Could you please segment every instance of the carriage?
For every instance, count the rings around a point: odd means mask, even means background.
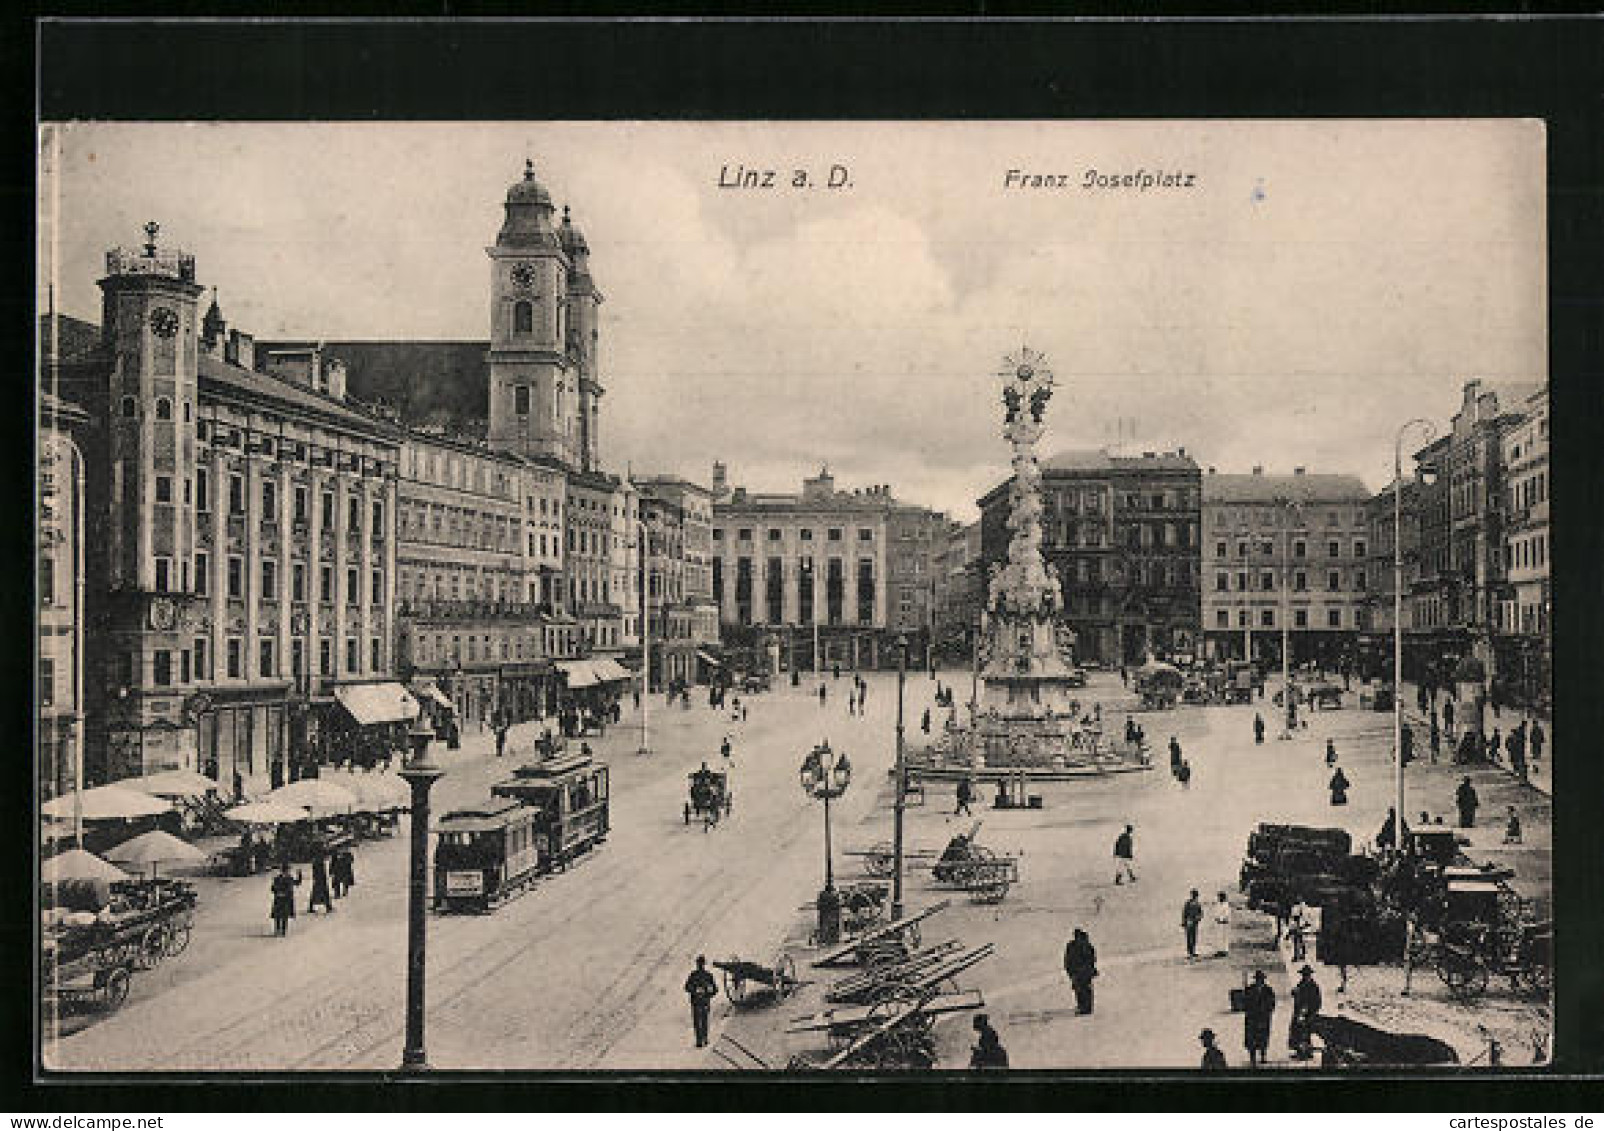
[[[608,767],[582,752],[519,767],[510,778],[491,786],[491,797],[515,799],[534,811],[534,829],[539,871],[545,873],[564,868],[576,858],[604,842],[610,830],[609,779]]]
[[[161,879],[137,882],[118,882],[110,886],[110,901],[99,913],[56,909],[45,912],[49,918],[42,943],[40,972],[43,999],[58,1009],[95,1005],[108,1011],[118,1008],[126,998],[134,971],[151,969],[164,960],[181,954],[190,942],[196,896],[194,888],[185,882]]]
[[[1553,960],[1553,921],[1538,916],[1530,904],[1508,885],[1509,873],[1485,869],[1452,867],[1444,869],[1440,888],[1424,897],[1409,943],[1407,959],[1411,968],[1424,965],[1433,968],[1454,997],[1471,1001],[1487,991],[1492,974],[1506,976],[1513,990],[1545,998],[1551,993]]]
[[[118,1009],[128,997],[135,963],[132,950],[120,946],[86,945],[70,939],[70,933],[46,934],[40,956],[41,999],[47,1009],[57,1014],[76,1009],[96,1008],[107,1013]]]
[[[527,889],[541,869],[537,827],[538,810],[513,797],[491,797],[475,806],[446,813],[435,829],[438,837],[435,853],[435,907],[440,910],[485,912]]]
[[[721,818],[730,814],[733,804],[733,793],[729,784],[727,771],[712,770],[704,762],[701,767],[688,775],[688,798],[683,809],[684,824],[689,825],[693,817],[701,818],[705,831],[718,823]]]

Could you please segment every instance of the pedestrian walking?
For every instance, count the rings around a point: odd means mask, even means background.
[[[1520,781],[1524,783],[1528,781],[1528,767],[1525,756],[1524,750],[1518,749],[1512,758],[1512,767]]]
[[[722,739],[720,750],[722,758],[727,762],[730,760],[732,752],[731,736],[727,734]]]
[[[1510,804],[1508,810],[1506,829],[1504,839],[1504,844],[1521,844],[1523,840],[1522,824],[1514,805]]]
[[[1251,983],[1245,989],[1243,994],[1244,1012],[1244,1044],[1249,1056],[1250,1066],[1260,1066],[1265,1062],[1276,999],[1274,991],[1267,983],[1263,970],[1256,970]]]
[[[240,773],[236,770],[233,774],[232,780],[233,798],[236,804],[244,802],[244,788],[243,779]]]
[[[1403,764],[1408,765],[1413,759],[1414,736],[1411,727],[1406,723],[1401,726],[1400,737]]]
[[[1189,761],[1183,760],[1175,772],[1176,778],[1183,788],[1188,787],[1192,776],[1192,771]]]
[[[1185,942],[1187,958],[1192,959],[1197,958],[1196,949],[1199,927],[1204,915],[1197,888],[1192,889],[1188,898],[1183,905],[1181,920]]]
[[[1128,686],[1128,672],[1126,667],[1122,662],[1120,669],[1120,673],[1122,684],[1122,686]]]
[[[840,674],[840,667],[839,662],[833,664],[832,669],[833,673],[833,677],[835,680],[839,680]]]
[[[1329,767],[1336,765],[1338,758],[1333,739],[1328,738],[1325,750],[1325,755],[1326,765]]]
[[[1432,715],[1430,726],[1429,737],[1430,759],[1433,765],[1438,761],[1441,743],[1441,733],[1436,715]]]
[[[930,731],[930,712],[927,707],[923,712],[921,722],[921,731],[927,735]]]
[[[641,692],[638,686],[632,689],[632,697],[633,709],[638,712],[641,705]]]
[[[1455,800],[1458,811],[1460,827],[1468,829],[1475,826],[1476,812],[1479,806],[1479,798],[1468,776],[1464,776],[1456,791]]]
[[[1008,1069],[1008,1057],[997,1033],[991,1025],[987,1014],[982,1013],[973,1018],[972,1027],[977,1034],[977,1043],[972,1048],[970,1068],[982,1070]]]
[[[1218,891],[1216,900],[1210,909],[1208,921],[1210,925],[1205,953],[1213,957],[1228,957],[1231,935],[1232,907],[1225,891]]]
[[[1201,1069],[1207,1071],[1225,1070],[1228,1066],[1223,1053],[1216,1044],[1216,1036],[1212,1029],[1206,1028],[1199,1033],[1199,1040],[1203,1047],[1203,1052],[1200,1065]]]
[[[354,885],[354,855],[348,846],[343,846],[334,853],[330,863],[330,875],[334,898],[343,898]]]
[[[1503,739],[1499,729],[1495,727],[1488,741],[1487,748],[1489,761],[1496,764],[1500,762],[1501,749],[1503,744]],[[1514,749],[1512,745],[1511,750],[1512,762],[1513,760]]]
[[[1539,721],[1533,720],[1530,731],[1531,759],[1535,763],[1541,760],[1545,737],[1543,729]]]
[[[495,746],[496,757],[500,758],[504,755],[506,742],[509,728],[504,722],[498,722],[495,728]]]
[[[1347,804],[1347,791],[1352,785],[1339,765],[1335,770],[1329,782],[1330,802],[1331,806],[1341,806]]]
[[[1138,880],[1134,867],[1134,849],[1133,826],[1127,823],[1122,831],[1116,838],[1113,848],[1115,863],[1114,883],[1119,886],[1127,877],[1133,884]]]
[[[1396,825],[1397,819],[1395,807],[1389,807],[1384,821],[1375,838],[1375,844],[1378,850],[1385,850],[1400,847]]]
[[[970,806],[972,799],[972,786],[969,779],[966,777],[959,779],[956,789],[956,805],[953,815],[971,815]]]
[[[1264,740],[1265,724],[1260,714],[1256,713],[1254,719],[1253,726],[1255,745],[1262,745]]]
[[[312,883],[308,911],[310,915],[321,903],[327,913],[332,913],[334,909],[332,901],[326,855],[322,849],[317,849],[312,861]]]
[[[706,970],[706,956],[698,956],[695,961],[695,968],[687,978],[683,988],[690,999],[696,1047],[705,1047],[708,1042],[709,1016],[711,1002],[717,993],[717,985],[711,973]]]
[[[1313,978],[1313,969],[1305,964],[1299,971],[1300,981],[1295,985],[1292,995],[1293,1007],[1288,1039],[1293,1058],[1299,1060],[1308,1060],[1313,1058],[1312,1038],[1314,1021],[1318,1016],[1323,1002],[1320,988]]]
[[[1443,725],[1448,738],[1452,741],[1454,734],[1455,709],[1453,699],[1445,699],[1442,709]]]
[[[1309,909],[1300,898],[1291,907],[1288,918],[1287,935],[1292,945],[1292,961],[1303,961],[1306,956],[1306,944],[1310,929]]]
[[[1088,1015],[1093,1012],[1094,1004],[1093,981],[1097,976],[1095,947],[1084,929],[1075,928],[1071,939],[1066,945],[1064,956],[1064,967],[1073,987],[1077,1015]]]
[[[827,692],[825,683],[821,681],[818,691],[819,704],[822,709],[825,705]]]
[[[295,889],[302,881],[299,873],[291,875],[289,862],[282,863],[279,873],[274,876],[270,886],[272,897],[270,911],[270,917],[274,924],[275,936],[282,937],[286,935],[289,920],[295,916],[293,894]]]
[[[1183,759],[1181,748],[1176,737],[1172,735],[1169,741],[1168,746],[1172,774],[1178,771]]]

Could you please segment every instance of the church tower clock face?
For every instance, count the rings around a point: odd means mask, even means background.
[[[537,271],[533,264],[527,263],[518,263],[511,270],[511,279],[513,283],[519,290],[526,291],[532,289],[537,279]]]

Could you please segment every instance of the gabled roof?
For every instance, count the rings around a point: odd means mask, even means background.
[[[52,334],[51,315],[41,315],[38,320],[39,338],[39,358],[46,360],[51,358],[53,346],[56,350],[56,360],[69,361],[93,352],[101,344],[101,331],[98,325],[67,315],[58,313],[54,316],[55,334]]]
[[[1339,503],[1368,501],[1372,496],[1358,477],[1345,474],[1315,474],[1281,475],[1215,473],[1202,478],[1203,501],[1205,505],[1213,503],[1268,504],[1285,498],[1300,503]]]
[[[237,395],[250,400],[265,400],[368,435],[378,436],[398,443],[401,437],[401,430],[386,422],[350,409],[334,399],[273,375],[252,371],[205,354],[198,357],[198,374],[202,391]]]

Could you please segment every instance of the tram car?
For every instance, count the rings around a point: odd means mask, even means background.
[[[604,841],[610,830],[608,767],[582,752],[519,767],[512,777],[492,786],[492,797],[514,798],[535,811],[540,872],[556,871]]]
[[[470,808],[457,809],[445,815],[436,826],[435,875],[435,908],[440,910],[484,912],[525,889],[541,871],[536,826],[537,811],[514,798],[492,796]]]
[[[487,799],[443,815],[436,828],[434,908],[447,911],[487,911],[528,888],[538,876],[563,868],[575,858],[604,841],[610,829],[608,768],[585,754],[574,754],[518,767],[512,777],[493,785]]]

